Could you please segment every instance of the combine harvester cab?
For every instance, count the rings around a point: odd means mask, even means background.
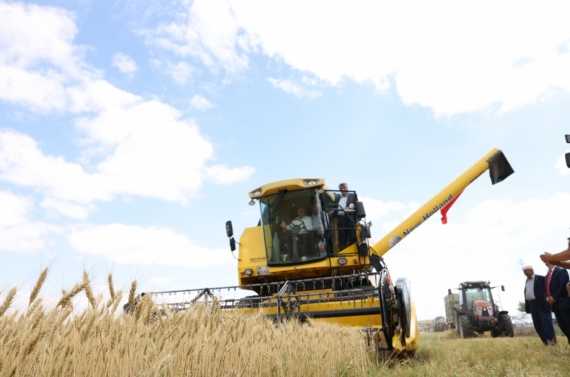
[[[436,212],[447,206],[472,182],[489,168],[493,185],[514,172],[500,150],[493,149],[480,160],[377,243],[369,246],[371,234],[364,207],[354,191],[329,190],[322,178],[303,178],[280,181],[260,186],[249,193],[251,205],[259,204],[260,220],[257,226],[245,229],[237,243],[234,238],[231,220],[226,223],[226,230],[232,252],[239,246],[237,271],[238,285],[233,287],[210,288],[149,293],[154,296],[159,294],[182,295],[186,300],[167,303],[173,309],[182,310],[205,299],[209,300],[218,292],[237,289],[251,292],[245,298],[216,299],[221,308],[243,315],[260,313],[277,321],[288,318],[295,318],[301,321],[324,321],[357,328],[364,332],[370,345],[381,351],[394,351],[400,354],[413,354],[417,347],[419,334],[415,308],[410,296],[410,282],[405,277],[393,282],[382,256]],[[153,301],[160,302],[159,296]]]

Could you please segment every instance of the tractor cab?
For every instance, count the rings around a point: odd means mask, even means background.
[[[477,314],[482,307],[488,308],[492,308],[494,305],[491,289],[487,283],[483,282],[466,282],[461,284],[463,285],[462,294],[459,296],[460,300],[459,304],[464,305],[468,311],[473,311]],[[492,310],[487,316],[492,316]]]

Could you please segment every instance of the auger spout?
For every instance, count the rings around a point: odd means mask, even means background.
[[[394,246],[422,224],[428,219],[455,200],[462,191],[473,182],[487,170],[490,170],[490,177],[493,184],[501,182],[514,172],[502,151],[494,148],[437,194],[374,245],[370,247],[370,253],[382,256]]]

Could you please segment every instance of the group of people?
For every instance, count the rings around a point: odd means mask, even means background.
[[[540,257],[548,269],[546,276],[536,275],[532,266],[526,265],[522,269],[527,278],[524,292],[525,296],[525,311],[531,314],[534,326],[539,336],[545,345],[553,345],[557,342],[552,319],[553,312],[562,332],[567,338],[570,345],[570,280],[568,272],[566,269],[570,269],[570,237],[568,240],[568,249],[556,254],[544,253]]]
[[[289,231],[293,231],[298,238],[299,244],[301,249],[310,249],[313,242],[317,243],[320,251],[324,251],[325,245],[331,241],[326,241],[324,233],[325,229],[330,229],[330,219],[334,218],[337,219],[337,225],[339,246],[341,250],[351,244],[355,242],[355,233],[354,231],[355,223],[353,214],[354,210],[354,203],[357,201],[356,194],[348,192],[348,185],[342,182],[339,186],[340,193],[335,194],[334,200],[329,203],[324,203],[324,208],[319,211],[319,206],[315,200],[311,207],[311,214],[307,216],[306,209],[302,206],[297,207],[297,217],[292,220],[288,226],[285,222],[281,222],[280,226],[283,232]]]

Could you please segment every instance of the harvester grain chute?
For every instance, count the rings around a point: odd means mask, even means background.
[[[250,191],[251,204],[259,203],[261,219],[257,225],[244,230],[238,242],[234,240],[232,222],[226,222],[226,231],[233,252],[239,244],[237,269],[238,285],[230,287],[191,289],[152,293],[155,302],[160,302],[158,295],[177,295],[183,299],[164,304],[180,311],[196,303],[197,295],[210,300],[210,292],[223,292],[229,290],[243,290],[251,292],[247,297],[226,299],[222,298],[216,301],[221,308],[242,315],[261,313],[273,319],[294,318],[304,321],[326,321],[361,329],[371,345],[380,351],[385,350],[401,353],[413,353],[417,347],[419,334],[415,308],[410,296],[410,281],[406,278],[399,278],[394,283],[382,256],[389,250],[435,213],[445,207],[486,170],[490,170],[492,184],[498,183],[514,172],[500,150],[493,149],[444,189],[377,243],[370,245],[370,223],[366,222],[364,204],[358,200],[356,192],[330,190],[321,178],[304,178],[285,180],[264,185]],[[347,207],[339,205],[343,196],[346,200]]]

